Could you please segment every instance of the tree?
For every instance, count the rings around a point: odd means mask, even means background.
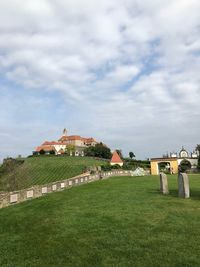
[[[88,147],[84,150],[84,154],[87,156],[97,157],[101,158],[110,159],[111,157],[111,152],[110,148],[109,148],[101,143],[100,143],[93,146]]]
[[[73,145],[67,145],[65,149],[65,154],[69,155],[68,156],[76,154],[75,153],[75,146]]]
[[[197,144],[196,151],[197,149],[198,155],[198,160],[197,165],[197,169],[200,170],[200,144]]]
[[[18,169],[24,162],[24,160],[19,159],[7,158],[3,160],[3,164],[0,167],[0,183],[4,183],[2,185],[6,187],[8,191],[18,190],[18,184],[19,180],[17,178],[17,173]],[[4,176],[7,179],[5,180],[4,181]]]
[[[183,159],[180,164],[180,166],[179,164],[181,172],[184,172],[190,169],[191,169],[191,164],[188,160],[184,159]]]
[[[136,156],[135,155],[133,152],[129,152],[129,156],[131,159]]]
[[[197,144],[196,149],[199,153],[200,150],[200,144]]]

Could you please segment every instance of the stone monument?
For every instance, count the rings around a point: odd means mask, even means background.
[[[185,173],[179,173],[178,178],[178,193],[179,197],[185,198],[189,198],[190,196],[189,181],[188,175]]]
[[[167,194],[169,193],[168,186],[168,182],[167,175],[164,173],[160,173],[160,192],[163,194]]]

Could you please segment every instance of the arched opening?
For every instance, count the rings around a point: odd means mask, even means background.
[[[189,161],[185,159],[181,161],[179,166],[179,170],[182,172],[186,172],[191,169],[191,165],[190,161]]]
[[[170,162],[159,162],[158,165],[158,170],[159,174],[161,172],[168,174],[172,173],[171,172],[171,167]]]

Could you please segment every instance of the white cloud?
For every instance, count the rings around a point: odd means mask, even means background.
[[[0,99],[2,119],[2,132],[5,136],[12,127],[20,131],[19,126],[15,124],[13,114],[19,106],[17,100],[13,99],[11,109],[9,103],[12,93],[25,90],[27,104],[23,111],[33,117],[38,130],[46,122],[50,130],[52,126],[50,122],[51,118],[46,116],[42,118],[29,109],[36,96],[27,99],[27,94],[34,92],[46,106],[47,98],[54,102],[58,111],[62,105],[63,113],[55,115],[56,127],[66,126],[87,135],[93,135],[103,139],[113,146],[120,146],[127,151],[132,147],[136,149],[136,154],[142,157],[155,155],[172,144],[176,145],[187,144],[190,148],[198,142],[199,125],[196,121],[200,113],[198,100],[200,96],[199,68],[200,20],[199,10],[200,4],[198,0],[184,0],[170,1],[158,0],[154,1],[122,0],[101,1],[83,0],[53,0],[9,0],[0,2],[0,74],[5,85],[0,88],[4,96]],[[24,152],[29,140],[19,143]],[[66,117],[74,117],[77,111],[77,120],[67,121]],[[29,123],[27,117],[22,115],[22,119],[25,125]],[[174,140],[167,138],[173,133]],[[46,112],[52,112],[49,105]],[[24,131],[22,140],[26,140]],[[5,84],[12,83],[12,88]],[[163,138],[170,139],[163,143]],[[82,127],[82,123],[89,127]]]

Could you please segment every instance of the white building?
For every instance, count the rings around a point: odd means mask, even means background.
[[[84,156],[84,149],[87,147],[94,146],[99,143],[93,138],[91,137],[88,138],[82,137],[78,135],[74,135],[68,136],[67,134],[67,130],[65,129],[64,128],[62,136],[60,137],[58,141],[45,141],[42,145],[37,147],[35,151],[37,153],[38,153],[42,150],[44,150],[47,154],[51,152],[52,150],[54,151],[56,155],[63,154],[67,151],[71,157],[72,155],[79,156]]]

